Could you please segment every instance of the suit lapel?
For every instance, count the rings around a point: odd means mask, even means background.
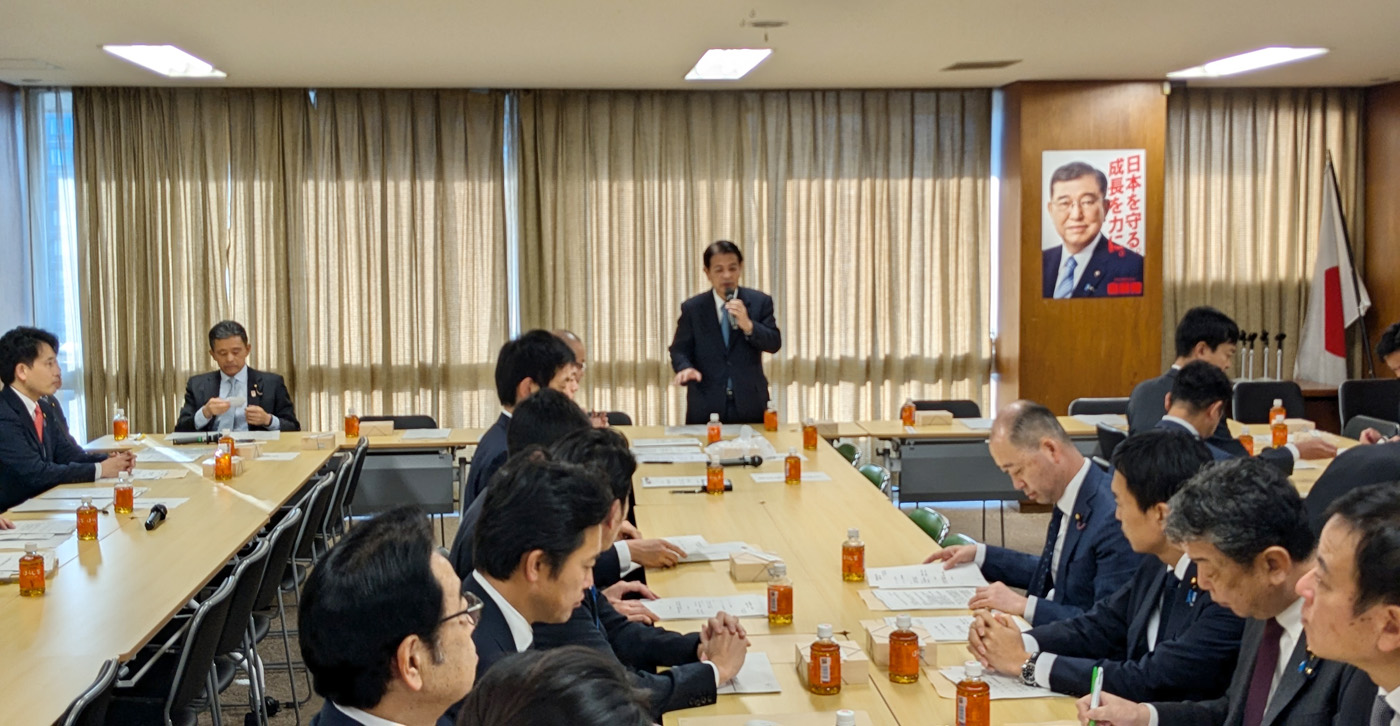
[[[1170,571],[1160,572],[1150,583],[1143,600],[1139,603],[1128,629],[1128,649],[1130,659],[1136,659],[1147,651],[1147,627],[1151,614],[1157,610],[1162,600],[1164,585],[1168,579],[1167,575]],[[1167,630],[1167,618],[1159,617],[1157,642],[1161,642]]]
[[[1239,683],[1243,687],[1234,687],[1227,689],[1230,701],[1229,710],[1232,718],[1227,719],[1227,723],[1239,723],[1244,710],[1254,663],[1257,657],[1263,634],[1264,622],[1256,619],[1248,619],[1242,634],[1241,647],[1232,684]]]
[[[52,460],[52,456],[49,452],[52,439],[48,417],[46,412],[44,426],[45,430],[43,442],[40,441],[32,423],[32,416],[13,388],[6,386],[0,395],[5,401],[16,413],[21,420],[29,423],[23,427],[26,432],[26,437],[31,441],[31,445],[38,449],[45,460]],[[42,402],[39,409],[43,410]]]
[[[261,406],[263,395],[261,374],[249,366],[247,369],[247,401],[248,405],[256,405]]]
[[[1079,281],[1078,292],[1085,296],[1093,296],[1102,281],[1103,268],[1108,252],[1108,240],[1101,234],[1094,250]]]
[[[1285,663],[1283,673],[1267,706],[1262,721],[1262,726],[1267,726],[1273,722],[1290,702],[1300,693],[1309,678],[1297,666],[1308,658],[1305,632],[1299,638],[1289,658]]]
[[[728,347],[723,344],[724,336],[720,327],[719,314],[714,305],[714,293],[712,289],[702,297],[701,314],[701,324],[711,337],[721,343],[721,348],[725,350],[726,358],[728,354]]]
[[[1088,525],[1093,511],[1093,501],[1098,484],[1097,466],[1091,462],[1080,487],[1073,510],[1073,514],[1062,522],[1062,527],[1067,527],[1065,539],[1055,577],[1057,593],[1062,591],[1070,560],[1083,532]]]

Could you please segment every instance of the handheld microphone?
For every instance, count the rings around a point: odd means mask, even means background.
[[[158,503],[153,506],[145,522],[145,529],[149,531],[153,530],[162,524],[165,520],[168,514],[168,510],[166,506]]]
[[[741,466],[758,467],[762,465],[763,461],[762,457],[755,455],[750,456],[726,459],[721,459],[719,462],[722,467],[735,466]]]
[[[734,300],[737,296],[737,288],[729,288],[726,293],[725,296],[726,301]],[[739,328],[738,324],[733,315],[730,315],[730,325],[732,330],[738,330]]]

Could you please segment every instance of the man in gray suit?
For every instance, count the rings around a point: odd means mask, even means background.
[[[1090,708],[1088,696],[1079,702],[1079,717],[1117,726],[1349,726],[1366,723],[1377,691],[1365,673],[1344,663],[1318,658],[1311,649],[1303,625],[1304,600],[1296,594],[1299,582],[1313,568],[1315,543],[1302,501],[1290,482],[1274,467],[1251,457],[1218,462],[1207,466],[1171,499],[1165,535],[1183,548],[1197,566],[1197,584],[1217,602],[1246,619],[1239,658],[1225,696],[1211,701],[1135,703],[1105,692],[1098,708]]]

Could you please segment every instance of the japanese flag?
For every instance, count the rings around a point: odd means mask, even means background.
[[[1345,330],[1370,308],[1370,297],[1352,267],[1334,170],[1329,160],[1325,181],[1319,246],[1295,368],[1295,377],[1337,386],[1347,379]]]

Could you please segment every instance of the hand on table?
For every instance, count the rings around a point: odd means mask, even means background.
[[[1092,709],[1088,707],[1092,696],[1086,695],[1079,699],[1076,704],[1080,724],[1088,724],[1091,720],[1102,726],[1147,726],[1150,722],[1150,712],[1146,705],[1133,702],[1103,691],[1100,695],[1100,707]]]
[[[628,541],[628,546],[633,562],[644,567],[654,567],[669,568],[674,566],[687,555],[684,550],[669,541],[662,539],[640,539]]]
[[[943,549],[930,555],[924,562],[925,564],[942,561],[946,570],[956,566],[971,563],[975,560],[977,549],[976,545],[954,545]]]
[[[623,599],[626,595],[637,594],[646,599],[655,599],[659,597],[643,583],[624,581],[620,581],[602,591],[616,611],[626,616],[629,621],[644,623],[650,625],[656,622],[660,619],[646,607],[644,599]]]
[[[1032,654],[1025,650],[1021,632],[1009,615],[983,611],[976,614],[969,633],[969,651],[978,661],[1002,674],[1019,675],[1022,667]]]
[[[1003,583],[997,582],[988,586],[977,588],[974,596],[968,606],[971,610],[989,609],[1013,615],[1024,616],[1027,604],[1028,598],[1017,593]]]
[[[131,472],[134,468],[135,455],[130,452],[125,451],[108,454],[108,458],[100,462],[101,472],[101,478],[108,479],[117,477],[120,472]]]
[[[0,517],[0,530],[4,530],[13,529],[15,526],[11,521],[3,517]]]
[[[700,644],[696,653],[700,660],[710,662],[717,668],[720,686],[732,680],[742,667],[749,643],[736,618],[721,612],[702,628]]]

